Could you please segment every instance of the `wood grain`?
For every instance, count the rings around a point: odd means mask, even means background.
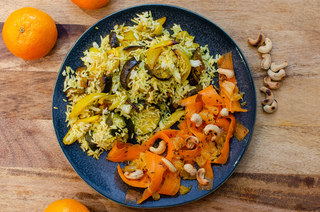
[[[248,0],[239,1],[197,0],[169,0],[165,3],[187,9],[202,15],[225,30],[239,46],[247,60],[254,79],[257,96],[257,117],[252,139],[247,151],[235,172],[217,191],[197,201],[186,205],[157,211],[316,211],[320,211],[320,95],[320,32],[319,28],[320,18],[320,2],[316,0],[301,1],[271,0],[267,2]],[[7,49],[2,39],[0,39],[0,201],[0,211],[43,211],[45,207],[53,201],[64,198],[74,198],[85,204],[92,211],[136,211],[138,210],[120,205],[103,197],[86,184],[73,170],[64,156],[55,137],[51,115],[52,94],[59,69],[67,53],[84,31],[101,18],[128,7],[151,3],[163,3],[159,0],[153,1],[137,0],[133,1],[125,0],[121,1],[111,0],[105,7],[92,11],[81,9],[68,0],[30,0],[24,1],[14,0],[8,1],[0,0],[0,30],[11,12],[22,7],[31,6],[43,10],[52,16],[57,25],[59,37],[55,46],[46,57],[33,61],[26,61],[12,55]],[[260,69],[261,56],[254,47],[248,46],[247,37],[256,37],[260,31],[273,41],[272,60],[277,63],[288,61],[289,65],[286,69],[287,76],[278,90],[274,94],[279,103],[279,109],[273,114],[265,114],[260,103],[264,96],[259,90],[267,73]]]

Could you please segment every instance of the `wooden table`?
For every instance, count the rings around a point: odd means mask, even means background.
[[[215,0],[190,1],[178,0],[169,0],[164,3],[182,7],[202,15],[224,29],[232,37],[242,50],[250,66],[255,82],[258,103],[256,125],[250,145],[243,159],[231,178],[215,192],[195,202],[179,207],[156,210],[163,211],[288,211],[294,210],[319,211],[320,207],[320,50],[320,3],[315,0],[302,1],[296,0],[289,1],[281,0],[262,1],[244,0],[240,1],[234,0],[221,1]],[[0,29],[10,13],[22,7],[31,6],[43,10],[52,16],[57,25],[59,36],[55,47],[46,57],[33,61],[26,61],[11,55],[0,38],[1,59],[0,64],[0,206],[0,211],[43,211],[46,206],[53,201],[64,198],[73,198],[85,204],[92,211],[136,211],[106,199],[91,188],[76,174],[61,151],[54,133],[51,114],[52,93],[60,65],[73,44],[88,27],[107,15],[128,7],[148,3],[162,3],[162,1],[128,0],[118,1],[112,0],[103,8],[93,11],[83,10],[68,0],[30,0],[26,1],[12,0],[0,0]],[[256,37],[261,31],[273,41],[272,58],[277,64],[288,60],[287,76],[279,90],[274,92],[280,108],[273,114],[265,114],[260,103],[264,96],[259,90],[266,72],[260,69],[261,56],[256,49],[247,44],[247,37]]]

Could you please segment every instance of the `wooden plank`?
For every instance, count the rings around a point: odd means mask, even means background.
[[[68,170],[72,170],[70,165],[61,150],[54,132],[52,122],[51,120],[40,120],[8,119],[0,118],[0,146],[1,144],[0,153],[0,167],[27,167],[50,168],[56,168]]]
[[[3,92],[0,92],[0,117],[5,118],[33,119],[51,119],[51,113],[52,95],[57,75],[57,73],[43,72],[33,72],[11,71],[1,71],[0,84],[0,90]]]
[[[320,210],[320,205],[319,201],[320,195],[320,181],[319,177],[311,175],[299,175],[247,174],[235,173],[218,190],[207,196],[193,203],[173,208],[163,209],[158,209],[155,211],[190,211],[191,208],[203,211],[218,211],[243,210],[247,211],[294,210]],[[125,207],[104,198],[87,185],[74,173],[69,171],[58,169],[18,168],[0,168],[0,185],[3,191],[0,195],[1,199],[6,199],[6,201],[0,201],[0,207],[5,211],[42,211],[49,203],[62,198],[73,198],[83,203],[92,211],[135,211],[134,209]],[[13,209],[12,205],[18,206]]]

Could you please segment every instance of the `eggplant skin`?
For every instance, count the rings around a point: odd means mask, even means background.
[[[103,94],[104,93],[110,93],[112,86],[112,77],[110,76],[103,76],[101,79],[102,86],[101,86]]]
[[[116,32],[111,32],[109,36],[109,43],[111,47],[111,48],[115,48],[119,46],[119,44],[118,40],[116,36]]]
[[[133,57],[127,61],[126,62],[124,65],[120,75],[120,82],[123,87],[125,90],[129,90],[130,89],[128,85],[129,83],[129,79],[130,73],[134,67],[138,65],[141,61],[138,61]]]
[[[157,76],[153,73],[151,69],[149,69],[149,68],[146,64],[145,69],[146,69],[148,74],[153,77],[154,77],[159,80],[161,81],[165,81],[169,80],[174,76],[172,75],[168,76],[170,77],[162,78]]]

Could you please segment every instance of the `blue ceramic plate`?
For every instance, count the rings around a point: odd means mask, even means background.
[[[105,197],[118,203],[133,207],[146,208],[155,208],[175,206],[191,202],[203,197],[214,191],[226,181],[231,175],[239,163],[247,148],[252,135],[255,121],[256,111],[256,97],[253,79],[247,63],[237,44],[219,27],[205,18],[195,13],[177,7],[166,5],[157,5],[153,4],[133,7],[117,12],[102,19],[87,30],[78,40],[68,54],[63,63],[59,74],[56,83],[53,96],[53,107],[60,108],[52,110],[53,123],[56,135],[62,150],[71,165],[80,177],[95,190]],[[182,181],[182,184],[188,186],[192,185],[191,191],[186,195],[177,195],[172,197],[163,195],[159,201],[153,201],[152,198],[140,205],[130,203],[126,204],[125,199],[126,192],[129,188],[121,179],[116,171],[117,163],[110,162],[106,160],[107,152],[103,153],[98,161],[88,156],[81,149],[77,142],[69,146],[64,145],[62,141],[68,130],[65,120],[65,112],[67,103],[62,100],[67,98],[63,92],[63,86],[64,78],[61,73],[68,65],[74,70],[83,64],[80,58],[85,50],[91,47],[94,41],[100,44],[100,36],[106,36],[112,30],[114,25],[121,24],[132,25],[131,19],[137,14],[146,11],[151,11],[154,19],[160,18],[166,16],[167,20],[163,27],[170,29],[174,23],[180,24],[182,29],[188,31],[191,35],[195,36],[195,41],[203,46],[208,44],[211,55],[223,54],[232,50],[233,56],[234,68],[240,91],[245,92],[244,99],[247,104],[243,107],[249,110],[247,113],[240,113],[235,115],[238,120],[250,130],[249,134],[240,142],[233,137],[230,144],[230,154],[227,163],[223,165],[213,165],[214,179],[214,186],[212,190],[208,191],[198,191],[196,181]]]

